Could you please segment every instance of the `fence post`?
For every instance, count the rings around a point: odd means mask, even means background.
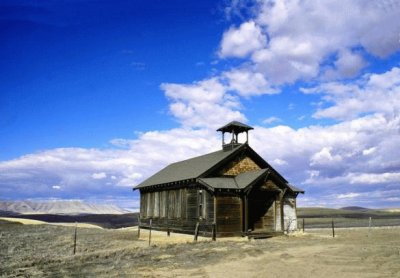
[[[305,220],[303,217],[302,224],[302,230],[304,234],[305,228]]]
[[[170,229],[168,225],[167,230],[167,235],[169,238],[170,234]]]
[[[199,226],[199,222],[197,222],[195,228],[194,242],[195,240],[196,242],[198,238]]]
[[[151,244],[151,238],[152,224],[152,219],[150,219],[149,235],[149,247]]]
[[[139,240],[140,238],[140,228],[141,224],[140,217],[138,214],[138,233],[137,236]]]
[[[75,226],[74,237],[74,242],[73,255],[77,254],[76,253],[76,247],[77,233],[77,222],[75,222]]]
[[[369,224],[368,237],[370,234],[372,221],[372,217],[369,217]]]
[[[334,238],[335,236],[335,232],[334,225],[334,221],[332,218],[332,234]]]
[[[212,240],[215,241],[216,241],[216,225],[215,221],[212,225]]]

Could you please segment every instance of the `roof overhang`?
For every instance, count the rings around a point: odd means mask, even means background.
[[[293,185],[288,183],[287,185],[290,190],[295,193],[300,193],[304,194],[305,192],[304,190],[297,187]]]

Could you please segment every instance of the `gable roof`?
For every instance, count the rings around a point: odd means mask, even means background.
[[[244,148],[247,144],[244,144],[227,151],[222,150],[214,152],[182,161],[171,164],[164,168],[135,187],[134,189],[138,189],[143,188],[149,186],[162,184],[193,179],[200,177],[211,169],[218,165],[223,161],[234,155]]]
[[[261,157],[246,143],[236,146],[230,150],[221,150],[200,156],[170,164],[144,181],[133,188],[133,190],[140,189],[157,185],[165,185],[177,182],[186,181],[196,181],[211,189],[244,189],[253,184],[266,175],[271,173],[271,178],[280,182],[283,186],[287,186],[291,191],[299,193],[304,193],[304,191],[290,184],[270,165]],[[212,174],[227,162],[244,152],[241,151],[245,151],[262,169],[261,170],[251,171],[239,174],[235,177],[228,176],[224,177],[209,177]]]

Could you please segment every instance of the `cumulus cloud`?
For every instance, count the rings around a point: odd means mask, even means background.
[[[262,33],[260,26],[256,25],[254,21],[251,20],[242,24],[237,28],[233,27],[226,31],[223,36],[219,53],[221,57],[244,57],[255,50],[260,49],[264,47],[266,43],[266,37]]]
[[[338,56],[334,63],[334,66],[328,68],[321,74],[323,75],[322,79],[329,80],[339,79],[344,77],[345,78],[352,78],[358,75],[358,73],[368,64],[364,59],[360,53],[355,53],[348,50],[344,50],[339,52]]]
[[[228,86],[229,89],[236,92],[239,95],[245,97],[250,97],[255,95],[270,94],[274,94],[279,93],[279,89],[272,88],[268,82],[262,74],[258,72],[253,72],[248,69],[234,69],[234,70],[223,73],[223,77],[227,80]]]
[[[107,174],[103,172],[99,172],[101,173],[93,173],[92,176],[93,179],[103,179],[107,177]]]
[[[265,124],[271,124],[273,123],[283,121],[279,118],[274,116],[270,116],[272,117],[269,117],[263,120],[262,122]]]
[[[126,139],[112,140],[118,142],[114,148],[102,149],[64,148],[52,149],[22,156],[16,159],[0,162],[0,196],[10,196],[11,192],[18,191],[18,195],[22,198],[66,197],[71,198],[78,196],[82,198],[104,198],[110,195],[118,197],[129,195],[132,187],[169,163],[181,160],[220,148],[220,140],[214,130],[206,129],[192,129],[179,128],[165,131],[152,131],[139,134],[137,139],[130,140]]]
[[[334,82],[323,83],[314,88],[303,89],[303,93],[318,93],[323,95],[323,99],[326,104],[324,108],[320,108],[314,113],[314,117],[319,118],[332,118],[342,120],[354,118],[360,115],[368,113],[382,113],[386,115],[396,114],[400,112],[400,67],[395,67],[390,70],[381,74],[366,74],[361,79],[354,83],[349,84],[345,84]]]
[[[191,84],[179,84],[165,83],[161,85],[161,89],[165,91],[166,96],[171,100],[170,109],[172,115],[180,121],[184,127],[205,127],[210,125],[214,128],[224,124],[226,122],[235,120],[242,121],[246,121],[246,117],[239,111],[240,107],[240,103],[236,97],[228,93],[226,88],[216,77]]]
[[[316,1],[284,0],[258,1],[259,8],[252,18],[238,27],[232,27],[224,33],[219,54],[223,57],[236,57],[241,58],[251,56],[250,60],[257,71],[262,74],[270,84],[281,84],[318,77],[329,79],[351,78],[356,76],[367,64],[364,57],[367,54],[382,58],[387,57],[399,50],[398,33],[400,23],[397,19],[400,11],[400,5],[395,1],[367,1],[355,0],[344,3],[332,0],[321,2]],[[332,57],[336,57],[331,65]]]
[[[250,139],[251,145],[289,180],[307,191],[307,197],[300,199],[300,203],[317,204],[312,197],[330,196],[336,192],[347,194],[353,192],[355,187],[362,192],[367,192],[379,189],[384,194],[389,191],[394,193],[393,188],[398,188],[400,169],[400,159],[396,146],[399,136],[400,120],[399,116],[387,116],[380,114],[374,114],[328,126],[312,126],[296,129],[286,126],[278,126],[270,128],[256,127]],[[336,199],[327,199],[325,205],[335,205]],[[382,200],[379,195],[369,201],[377,203]],[[277,163],[282,160],[288,163]]]

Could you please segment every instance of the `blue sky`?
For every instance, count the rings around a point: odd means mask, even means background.
[[[131,192],[131,187],[169,163],[220,149],[220,138],[215,129],[232,120],[243,121],[255,127],[250,139],[251,146],[284,175],[289,181],[306,190],[306,195],[299,197],[299,205],[339,207],[349,205],[372,207],[400,207],[400,155],[397,145],[400,133],[400,22],[400,4],[396,1],[323,1],[215,1],[75,1],[1,1],[0,10],[0,199],[80,199],[92,202],[114,203],[123,207],[137,207],[139,194]]]

